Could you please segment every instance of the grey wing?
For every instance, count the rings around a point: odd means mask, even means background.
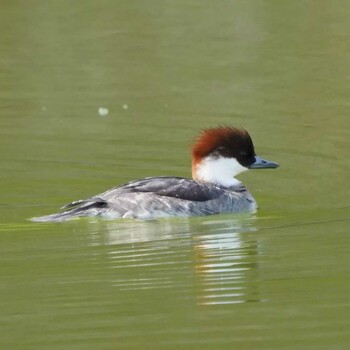
[[[173,213],[188,215],[204,215],[224,212],[235,211],[239,212],[248,210],[252,205],[250,202],[251,195],[247,196],[247,191],[244,186],[240,186],[227,190],[214,185],[199,183],[193,180],[179,177],[152,177],[134,181],[118,187],[110,189],[105,192],[90,198],[73,202],[62,208],[66,211],[60,215],[73,216],[86,216],[91,214],[96,215],[111,212],[118,215],[118,217],[140,217],[147,216],[153,212]],[[242,202],[242,198],[247,199]]]
[[[174,206],[183,206],[187,207],[196,203],[205,205],[205,202],[217,199],[222,195],[222,189],[212,185],[208,185],[200,184],[193,180],[179,177],[152,177],[133,181],[119,187],[113,188],[88,199],[75,201],[64,206],[62,209],[69,212],[75,211],[79,212],[99,208],[112,208],[118,211],[126,211],[131,208],[136,211],[142,206],[146,206],[150,208],[158,205],[162,206],[169,202],[162,201],[167,197],[169,201],[171,199]],[[138,203],[134,196],[139,194],[144,194],[143,199],[143,203]],[[181,199],[182,202],[176,201]]]
[[[222,193],[223,190],[213,185],[200,184],[193,180],[179,177],[150,177],[140,180],[133,181],[127,184],[107,191],[95,197],[97,198],[107,200],[107,201],[128,193],[151,193],[158,196],[175,198],[189,201],[202,202],[218,198]]]

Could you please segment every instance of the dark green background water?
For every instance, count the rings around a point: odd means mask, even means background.
[[[65,1],[1,1],[0,16],[0,250],[0,349],[347,349],[349,345],[349,199],[350,3],[346,1]],[[220,124],[243,126],[251,132],[258,154],[281,164],[277,171],[255,171],[239,176],[259,201],[260,211],[253,217],[216,216],[190,219],[173,219],[147,222],[83,220],[62,224],[39,224],[26,221],[29,217],[51,213],[67,202],[92,195],[129,180],[152,175],[190,176],[189,145],[200,129]],[[111,111],[104,117],[98,115],[100,106]]]

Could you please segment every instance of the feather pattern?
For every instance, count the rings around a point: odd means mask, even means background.
[[[65,211],[63,213],[55,214],[37,218],[33,218],[33,221],[64,221],[75,217],[84,216],[93,216],[100,215],[115,218],[127,217],[148,218],[172,216],[204,215],[235,211],[236,212],[254,211],[256,207],[255,201],[251,195],[242,184],[231,188],[225,188],[211,184],[202,184],[190,179],[178,177],[150,177],[144,179],[130,182],[122,186],[114,188],[88,199],[84,200],[75,201],[64,206]]]

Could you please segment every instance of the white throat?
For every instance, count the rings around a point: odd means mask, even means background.
[[[194,178],[199,181],[211,183],[227,187],[239,185],[241,182],[233,177],[249,169],[242,166],[235,158],[213,157],[207,157],[197,164],[194,170]]]

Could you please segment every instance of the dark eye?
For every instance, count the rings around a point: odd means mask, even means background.
[[[248,156],[247,152],[240,152],[240,156],[243,157],[248,157]]]

